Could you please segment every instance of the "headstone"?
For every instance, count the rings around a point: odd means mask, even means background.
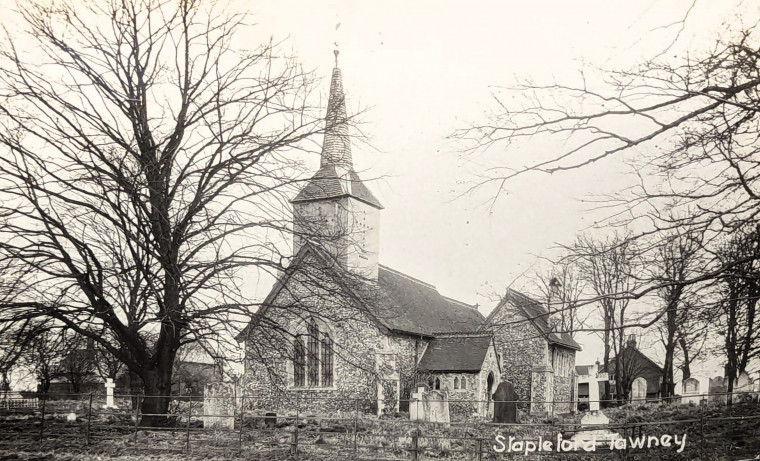
[[[619,438],[619,434],[610,431],[605,427],[609,425],[609,418],[601,411],[587,412],[581,419],[581,427],[586,429],[579,432],[573,435],[572,440],[579,442],[586,442],[593,441],[598,445],[608,445],[610,442]]]
[[[420,421],[424,420],[424,411],[423,396],[427,388],[418,384],[417,391],[411,394],[409,410],[410,414],[410,421]]]
[[[493,423],[517,423],[517,405],[518,397],[515,391],[514,386],[511,382],[506,381],[500,383],[496,391],[493,395],[494,407],[494,412]]]
[[[692,403],[698,405],[701,403],[703,390],[701,387],[700,380],[694,377],[691,377],[683,381],[682,386],[682,390],[681,403],[686,404]]]
[[[588,395],[589,411],[598,411],[600,408],[600,394],[599,387],[601,383],[609,381],[609,375],[605,372],[598,372],[599,364],[592,365],[588,375],[579,375],[576,382],[578,386],[583,383],[588,383]]]
[[[647,383],[646,379],[642,377],[638,377],[633,381],[631,391],[631,403],[634,405],[642,405],[646,403],[647,395]]]
[[[211,428],[234,429],[235,414],[236,406],[236,395],[234,383],[217,382],[206,384],[204,391],[203,422],[204,428]]]
[[[431,391],[423,393],[422,397],[423,407],[423,415],[422,420],[430,422],[450,423],[450,417],[448,397],[444,391],[432,390]]]
[[[107,378],[105,383],[106,393],[106,403],[103,407],[107,409],[110,408],[117,408],[114,401],[114,392],[115,384],[112,378]]]
[[[272,428],[276,427],[277,421],[276,413],[272,412],[267,412],[264,419],[264,423],[267,428]]]
[[[714,402],[727,403],[727,386],[725,380],[722,376],[717,376],[710,379],[709,382],[709,387],[708,391],[709,395],[709,401]]]

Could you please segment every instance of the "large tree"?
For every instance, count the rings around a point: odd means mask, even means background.
[[[306,103],[311,80],[292,59],[281,57],[270,42],[249,50],[238,46],[255,35],[245,16],[227,12],[227,4],[196,0],[24,1],[10,18],[23,24],[19,30],[5,30],[0,60],[0,261],[13,263],[26,290],[0,304],[0,320],[7,323],[41,318],[91,339],[141,379],[146,397],[142,403],[143,424],[160,424],[168,408],[173,362],[182,344],[219,336],[238,314],[249,315],[252,304],[242,291],[241,268],[254,280],[256,270],[281,271],[284,260],[276,244],[290,232],[286,197],[301,165],[291,155],[311,146],[307,142],[319,129],[317,114]]]
[[[726,355],[725,376],[728,380],[728,402],[731,403],[731,394],[735,382],[741,373],[746,371],[753,359],[760,357],[760,336],[758,304],[760,300],[760,239],[760,227],[752,225],[735,233],[720,250],[719,256],[730,269],[724,272],[717,283],[719,300],[717,309],[712,318],[717,330],[723,341],[718,349]],[[740,260],[739,264],[732,263]]]

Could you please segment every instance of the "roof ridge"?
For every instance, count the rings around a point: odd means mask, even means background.
[[[453,303],[459,304],[465,307],[466,307],[477,310],[477,309],[476,305],[472,304],[464,303],[466,302],[461,301],[442,295],[441,295],[444,299]]]
[[[391,268],[382,264],[378,264],[379,267],[417,283],[437,291],[437,288],[433,285],[416,278],[408,275],[397,270]],[[441,296],[445,298],[442,294]]]

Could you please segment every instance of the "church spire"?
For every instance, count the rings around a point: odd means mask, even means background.
[[[347,115],[341,72],[338,66],[338,58],[339,52],[336,48],[334,52],[335,58],[335,66],[333,70],[327,110],[325,119],[326,123],[320,166],[324,167],[329,165],[341,167],[347,170],[353,170]]]

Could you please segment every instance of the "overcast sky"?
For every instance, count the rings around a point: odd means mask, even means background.
[[[519,78],[542,82],[575,80],[581,68],[589,74],[595,68],[628,68],[659,52],[678,36],[678,44],[667,52],[682,57],[685,49],[700,49],[712,43],[721,31],[754,22],[760,8],[755,2],[697,0],[649,1],[638,2],[605,0],[565,1],[343,1],[318,2],[273,0],[243,5],[252,11],[262,34],[281,38],[306,67],[324,77],[322,91],[327,94],[335,41],[338,45],[349,112],[367,108],[363,129],[370,137],[371,146],[354,146],[355,167],[385,207],[381,220],[381,263],[433,284],[445,295],[479,305],[486,315],[495,304],[492,295],[503,293],[506,287],[528,288],[539,256],[552,256],[555,243],[569,242],[603,216],[582,201],[589,195],[611,192],[630,181],[622,164],[610,160],[583,171],[553,176],[533,175],[508,183],[505,192],[493,203],[494,188],[462,195],[498,154],[503,161],[519,166],[535,154],[554,147],[535,143],[516,151],[493,152],[488,157],[461,154],[461,147],[446,138],[455,130],[486,120],[485,112],[495,109],[490,95],[494,86],[514,84]],[[579,363],[589,363],[601,355],[597,343],[586,339]],[[690,9],[685,26],[679,23]]]

